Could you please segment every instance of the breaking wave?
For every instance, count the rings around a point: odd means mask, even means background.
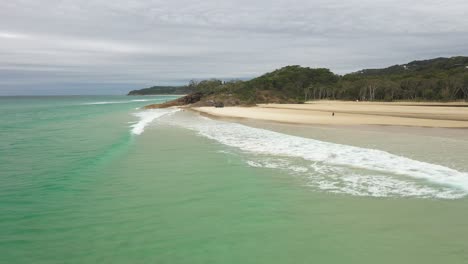
[[[331,192],[342,193],[363,196],[388,197],[392,196],[407,197],[459,198],[468,194],[468,173],[459,171],[443,166],[411,159],[379,150],[325,142],[308,138],[304,138],[246,126],[241,124],[218,121],[202,117],[181,121],[173,117],[171,123],[192,130],[205,137],[226,145],[240,150],[248,154],[247,163],[250,167],[255,167],[285,170],[292,174],[306,176],[308,180],[308,185]]]
[[[146,126],[147,126],[154,120],[163,116],[170,114],[172,114],[180,110],[181,109],[149,109],[151,110],[147,110],[135,113],[134,115],[140,119],[134,124],[129,127],[133,128],[131,129],[131,133],[135,135],[139,135],[143,133]]]

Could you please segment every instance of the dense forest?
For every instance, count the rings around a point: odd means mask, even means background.
[[[152,95],[173,94],[188,94],[192,92],[188,87],[189,86],[155,86],[151,87],[137,90],[133,90],[128,93],[128,95]]]
[[[387,101],[398,100],[424,100],[439,101],[468,100],[468,57],[453,57],[451,58],[439,58],[421,61],[415,61],[402,65],[397,65],[382,69],[374,69],[364,70],[343,76],[328,96],[335,96],[340,99],[377,100],[383,100]]]
[[[463,100],[468,101],[468,57],[454,57],[450,58],[439,58],[421,61],[415,61],[401,65],[396,65],[382,69],[367,69],[341,76],[323,68],[312,68],[297,66],[287,66],[247,81],[232,80],[227,82],[215,79],[200,81],[192,81],[186,86],[188,90],[198,94],[201,99],[199,104],[211,104],[215,102],[221,102],[226,105],[265,103],[300,103],[310,100],[330,99],[335,100],[388,101],[404,100],[419,101],[446,101]]]

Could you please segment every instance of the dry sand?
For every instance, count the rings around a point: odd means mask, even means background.
[[[468,103],[409,103],[405,102],[399,103],[352,102],[346,101],[315,101],[304,104],[269,104],[259,105],[255,107],[226,107],[222,108],[206,107],[198,107],[193,109],[202,113],[218,117],[237,118],[243,118],[288,123],[303,124],[326,125],[383,125],[429,127],[458,128],[468,128]],[[334,111],[335,115],[331,116]]]

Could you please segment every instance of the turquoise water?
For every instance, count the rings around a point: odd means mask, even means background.
[[[362,132],[308,128],[302,137],[289,136],[285,129],[277,128],[281,133],[208,119],[186,111],[165,110],[145,111],[138,108],[150,103],[168,100],[174,97],[75,96],[70,97],[0,97],[0,263],[332,263],[468,263],[468,201],[466,197],[466,139],[407,136]],[[431,148],[426,142],[431,139]]]

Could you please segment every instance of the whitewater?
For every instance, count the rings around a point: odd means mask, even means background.
[[[468,173],[455,170],[444,166],[411,159],[380,150],[344,145],[284,134],[268,130],[250,127],[241,124],[219,121],[195,115],[191,118],[180,119],[175,114],[180,109],[158,109],[137,112],[135,116],[139,117],[139,121],[131,126],[133,134],[140,135],[149,124],[158,118],[163,123],[177,126],[194,131],[199,135],[240,151],[244,154],[247,165],[256,168],[283,170],[291,174],[307,177],[307,185],[324,191],[362,196],[387,197],[401,197],[442,198],[452,199],[464,197],[468,192]],[[171,118],[161,118],[166,116]]]

